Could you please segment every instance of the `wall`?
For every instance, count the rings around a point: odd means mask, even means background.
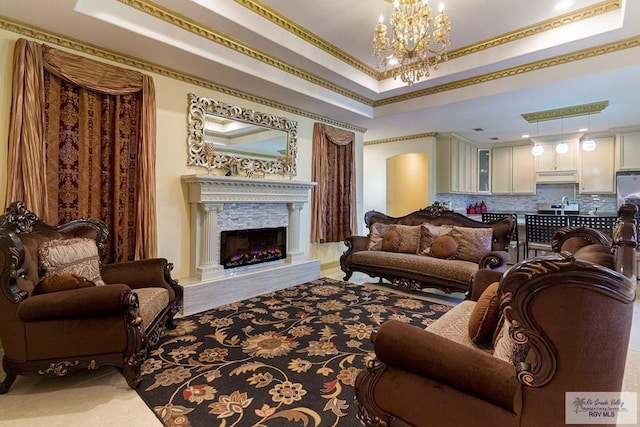
[[[386,181],[387,177],[386,164],[387,159],[406,153],[419,153],[426,154],[428,158],[427,199],[429,204],[434,203],[436,192],[436,151],[435,136],[430,135],[412,138],[404,138],[400,140],[385,140],[365,145],[363,155],[364,165],[363,170],[364,188],[363,213],[373,209],[385,213],[387,196],[386,191]],[[360,217],[362,231],[366,234],[363,217]]]
[[[428,205],[428,156],[424,154],[414,153],[407,153],[388,158],[386,162],[387,183],[386,190],[386,214],[397,217],[406,215]]]
[[[207,172],[202,168],[187,167],[187,118],[188,92],[239,105],[243,107],[287,117],[298,122],[298,174],[295,179],[301,181],[311,181],[311,166],[313,123],[319,120],[311,114],[302,115],[281,110],[210,89],[203,85],[190,83],[142,69],[140,71],[153,77],[156,91],[157,131],[156,189],[157,193],[158,245],[158,256],[166,258],[175,265],[173,275],[177,279],[189,276],[189,207],[186,201],[186,188],[181,182],[181,175]],[[0,140],[7,141],[11,91],[12,56],[15,41],[22,35],[0,29],[0,79],[3,89],[0,93]],[[310,202],[301,211],[301,249],[309,254],[310,218]],[[12,201],[6,201],[6,180],[7,144],[0,145],[0,162],[3,166],[0,176],[0,203],[5,206]],[[362,146],[363,136],[361,132],[356,132],[356,176],[358,184],[357,194],[362,194]],[[362,198],[358,198],[358,217],[362,217]],[[132,68],[98,58],[92,58],[100,61],[107,62],[126,68]],[[79,55],[92,57],[77,51],[69,50]]]

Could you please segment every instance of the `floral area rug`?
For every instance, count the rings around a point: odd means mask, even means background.
[[[142,366],[142,382],[137,392],[166,426],[358,426],[354,381],[357,374],[364,366],[366,358],[373,356],[373,346],[369,339],[371,332],[388,319],[395,319],[425,328],[451,307],[432,303],[372,287],[323,278],[180,319],[176,329],[168,332]]]

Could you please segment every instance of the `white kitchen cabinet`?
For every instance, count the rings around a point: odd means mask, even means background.
[[[578,140],[565,140],[569,148],[567,152],[561,154],[556,151],[557,142],[541,142],[537,144],[543,148],[543,152],[540,156],[535,156],[535,166],[537,182],[553,183],[554,182],[577,182],[578,150]]]
[[[579,192],[585,194],[592,194],[615,193],[615,146],[613,137],[608,137],[594,139],[596,146],[595,150],[591,151],[579,150],[579,166],[578,170],[579,176]]]
[[[618,136],[619,144],[619,170],[635,170],[640,169],[640,131],[635,132],[622,133]]]
[[[493,148],[491,154],[491,182],[492,194],[535,194],[536,189],[535,184],[535,175],[533,155],[531,153],[531,146],[527,145],[522,146],[504,147]]]
[[[477,193],[477,147],[461,139],[454,136],[439,136],[436,141],[437,157],[437,193]]]

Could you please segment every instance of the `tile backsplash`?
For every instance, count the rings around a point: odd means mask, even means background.
[[[605,213],[614,213],[618,210],[616,194],[579,194],[577,184],[538,184],[536,188],[536,195],[511,195],[463,194],[441,193],[436,194],[435,200],[440,201],[446,200],[450,201],[450,206],[454,211],[464,212],[469,204],[485,202],[488,211],[505,212],[509,211],[518,212],[536,212],[538,203],[560,203],[563,196],[567,196],[571,203],[578,203],[581,214],[596,210]]]

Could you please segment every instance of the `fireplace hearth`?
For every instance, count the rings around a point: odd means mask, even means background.
[[[275,261],[286,258],[286,227],[274,227],[272,228],[264,228],[226,231],[221,231],[220,264],[226,269],[242,267],[268,262]]]

